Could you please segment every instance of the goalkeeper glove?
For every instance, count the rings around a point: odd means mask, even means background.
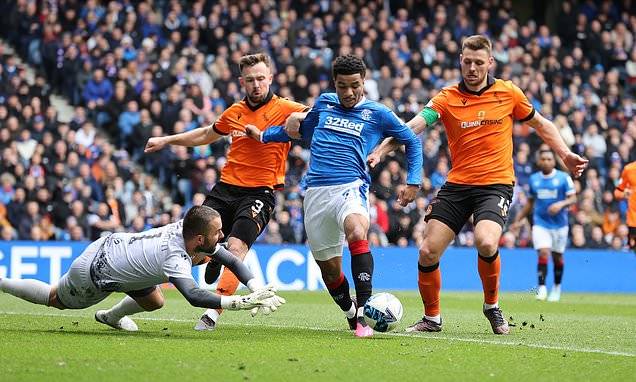
[[[253,317],[260,313],[264,315],[268,315],[272,312],[276,311],[282,304],[286,303],[286,300],[284,298],[277,295],[271,297],[264,300],[262,306],[252,308],[251,313],[252,317]]]
[[[238,295],[230,296],[221,296],[221,306],[223,309],[234,310],[246,310],[265,305],[265,300],[275,296],[275,291],[273,287],[269,286],[258,290],[248,295],[242,296]]]

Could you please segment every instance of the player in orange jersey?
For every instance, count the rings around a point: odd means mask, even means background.
[[[484,36],[476,35],[464,38],[460,60],[462,80],[458,85],[444,87],[408,125],[418,134],[427,126],[441,120],[445,128],[449,144],[452,166],[447,181],[430,204],[426,218],[427,224],[419,253],[418,270],[418,284],[424,307],[423,319],[406,329],[409,331],[441,331],[440,302],[441,276],[438,264],[442,254],[472,214],[475,227],[475,242],[478,253],[478,268],[484,291],[483,312],[488,319],[495,334],[508,334],[509,327],[498,304],[500,265],[498,245],[513,193],[514,180],[512,135],[513,121],[517,120],[531,125],[543,140],[555,151],[575,177],[580,176],[588,161],[571,152],[560,136],[555,126],[535,111],[521,90],[511,82],[493,78],[488,74],[493,64],[491,42]],[[392,140],[386,140],[368,158],[370,166],[375,166],[382,156],[398,147]]]
[[[146,153],[159,150],[168,145],[194,146],[210,144],[227,135],[231,136],[231,143],[227,158],[227,163],[222,171],[220,180],[206,197],[204,204],[217,210],[221,215],[228,248],[233,254],[243,260],[251,246],[268,223],[275,204],[275,191],[283,188],[286,164],[290,143],[277,143],[269,145],[263,145],[246,136],[244,125],[249,124],[257,126],[263,130],[271,126],[282,125],[292,113],[305,111],[308,107],[273,94],[270,89],[273,76],[269,56],[260,53],[241,57],[239,65],[241,74],[240,81],[247,97],[226,109],[214,124],[183,133],[167,136],[150,138],[145,149]],[[232,295],[238,287],[239,281],[233,273],[224,270],[217,287],[217,293],[224,295]],[[215,328],[222,310],[211,310],[206,311],[194,328],[198,330],[210,330]],[[221,264],[210,262],[206,268],[206,282],[210,283],[217,279]]]
[[[629,228],[629,247],[636,252],[636,160],[626,165],[622,171],[620,181],[613,192],[616,199],[627,199],[628,206],[627,217],[627,225]]]

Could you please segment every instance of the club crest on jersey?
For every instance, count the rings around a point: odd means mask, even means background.
[[[370,120],[372,115],[372,111],[368,109],[363,109],[365,110],[362,110],[360,115],[362,119],[366,121]]]

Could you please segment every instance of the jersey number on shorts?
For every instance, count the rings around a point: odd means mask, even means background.
[[[252,214],[252,216],[253,218],[260,213],[264,205],[264,203],[260,200],[256,199],[254,202],[254,205],[251,206]]]
[[[498,206],[501,210],[501,215],[502,217],[506,217],[507,215],[510,203],[510,201],[503,197],[501,197],[500,202],[499,200]]]

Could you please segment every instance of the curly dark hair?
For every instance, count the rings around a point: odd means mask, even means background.
[[[359,73],[363,79],[366,73],[366,67],[362,59],[354,55],[348,54],[349,55],[340,56],[335,59],[332,66],[332,74],[335,81],[338,74],[347,75]]]

